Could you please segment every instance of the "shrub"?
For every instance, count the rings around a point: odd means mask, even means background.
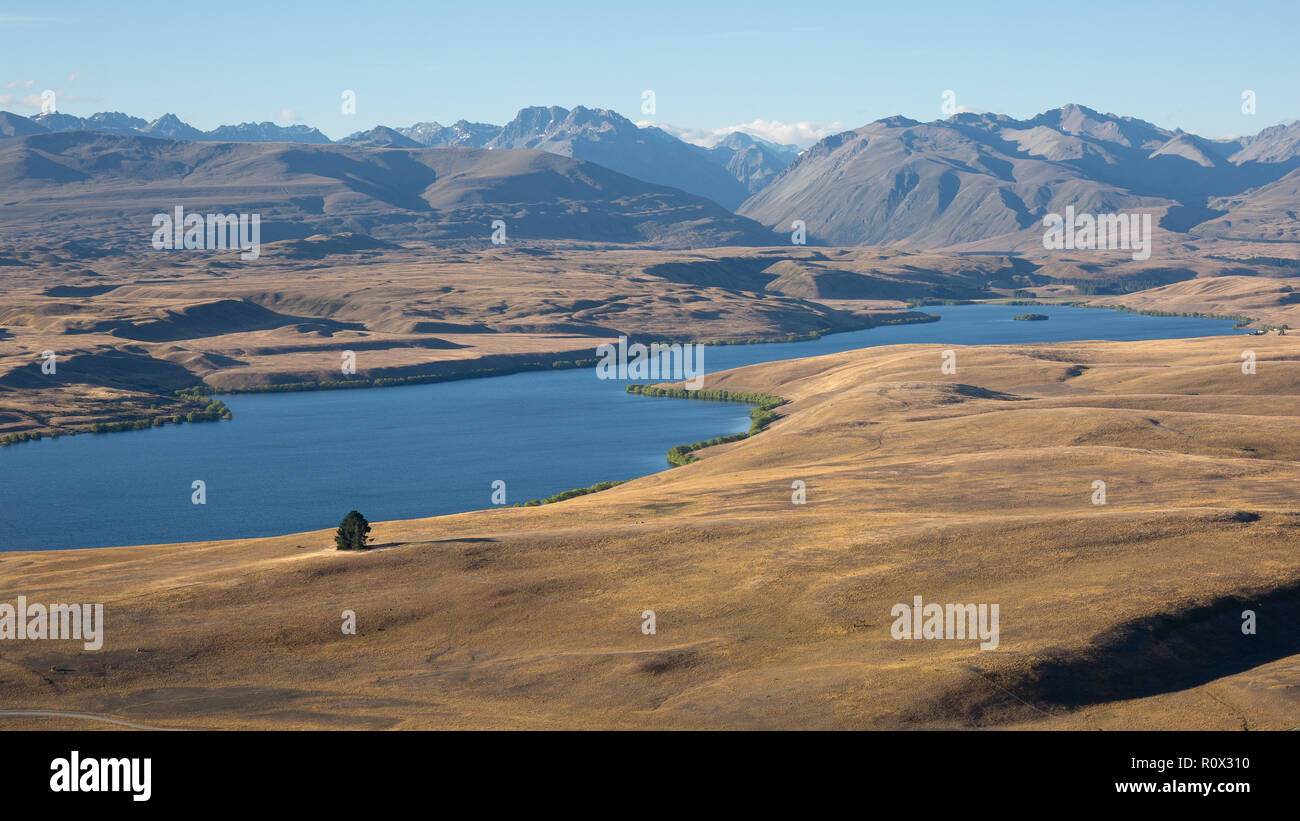
[[[688,390],[684,388],[665,388],[652,385],[634,383],[627,386],[627,392],[649,397],[683,398],[707,401],[741,402],[753,405],[750,412],[751,424],[748,432],[717,437],[709,440],[676,446],[668,452],[667,462],[673,466],[682,466],[698,460],[692,451],[741,440],[760,432],[777,417],[773,410],[787,402],[781,397],[759,393],[732,392],[723,390]]]
[[[528,507],[549,504],[588,494],[600,492],[621,484],[626,480],[606,481],[597,483],[585,488],[578,488],[569,490],[541,499],[535,499],[515,505],[515,507]]]

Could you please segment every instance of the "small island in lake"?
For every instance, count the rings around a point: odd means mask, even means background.
[[[1046,315],[1034,313],[1027,313],[1013,317],[1014,320],[1023,321],[1042,321],[1050,319]]]

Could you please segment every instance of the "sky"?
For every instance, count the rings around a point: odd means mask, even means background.
[[[104,3],[0,0],[0,110],[39,114],[41,91],[53,90],[58,111],[83,116],[106,109],[151,119],[170,112],[200,129],[247,121],[309,124],[335,139],[380,124],[399,127],[422,121],[505,123],[528,104],[611,108],[635,121],[661,123],[698,142],[741,126],[763,137],[806,145],[825,135],[899,113],[922,122],[945,117],[945,99],[960,110],[1003,113],[1023,119],[1070,102],[1212,137],[1252,134],[1267,126],[1300,118],[1300,3],[1290,0],[1235,3],[1096,0],[1082,4],[1011,2],[761,2],[564,2],[343,2]],[[355,92],[356,114],[343,113],[343,91]],[[1254,91],[1255,114],[1242,113],[1244,91]],[[645,91],[653,91],[654,111],[645,110]]]

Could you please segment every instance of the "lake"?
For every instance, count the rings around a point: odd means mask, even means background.
[[[224,396],[234,420],[28,442],[0,449],[0,550],[96,547],[264,536],[334,527],[349,509],[358,509],[372,521],[423,517],[492,507],[492,482],[505,481],[508,505],[607,480],[626,479],[666,469],[666,452],[673,446],[748,429],[748,405],[640,397],[625,393],[627,382],[598,380],[593,367],[390,388]],[[1098,309],[1035,306],[1049,321],[1013,321],[1024,307],[977,305],[921,308],[942,317],[941,322],[884,327],[831,335],[809,342],[708,347],[703,358],[707,372],[764,362],[898,343],[993,344],[1098,339],[1121,341],[1237,334],[1228,320],[1150,317]],[[206,504],[192,504],[193,481],[205,482]]]

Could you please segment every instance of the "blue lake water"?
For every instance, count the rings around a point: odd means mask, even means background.
[[[373,521],[429,516],[492,507],[492,482],[504,480],[509,505],[606,480],[631,478],[665,469],[669,447],[748,429],[748,405],[628,396],[625,382],[598,380],[593,367],[393,388],[226,396],[234,420],[30,442],[0,449],[0,550],[99,547],[274,535],[333,527],[353,507]],[[900,343],[993,344],[1101,339],[1120,341],[1238,334],[1226,320],[1149,317],[1097,309],[976,305],[923,308],[942,317],[941,322],[887,327],[831,335],[810,342],[708,347],[703,356],[709,372],[756,363]],[[193,480],[206,483],[206,504],[192,504]],[[1027,310],[1048,315],[1048,322],[1012,321]]]

